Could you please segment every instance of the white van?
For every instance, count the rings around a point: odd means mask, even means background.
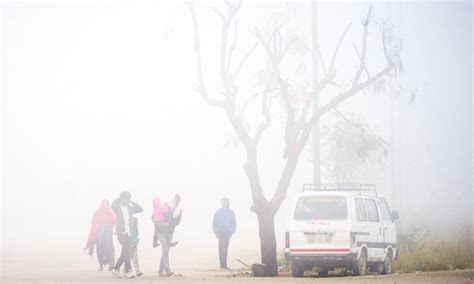
[[[398,211],[391,211],[385,199],[376,195],[375,185],[357,184],[305,184],[292,209],[285,238],[285,258],[291,262],[292,273],[294,277],[303,277],[304,271],[318,266],[320,276],[327,275],[328,271],[337,267],[347,267],[352,269],[356,275],[364,275],[369,267],[373,270],[387,274],[392,273],[392,261],[398,257],[396,242],[397,238],[394,221],[398,219]]]

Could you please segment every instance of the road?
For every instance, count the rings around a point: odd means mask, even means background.
[[[36,274],[28,273],[28,268],[25,266],[25,270],[17,271],[8,271],[2,275],[2,283],[193,283],[298,283],[450,283],[474,283],[474,270],[466,270],[439,272],[426,272],[388,275],[376,275],[360,277],[332,277],[330,276],[322,278],[308,276],[308,277],[296,279],[286,275],[275,278],[257,278],[251,277],[246,271],[232,271],[224,272],[217,270],[192,270],[184,271],[176,276],[168,278],[160,278],[156,275],[150,272],[139,278],[131,279],[118,279],[113,277],[110,272],[72,271],[68,271],[58,268],[54,273],[44,273]]]

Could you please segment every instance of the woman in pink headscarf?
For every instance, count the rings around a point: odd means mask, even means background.
[[[97,256],[99,263],[99,270],[102,271],[104,265],[109,265],[109,270],[111,270],[114,263],[114,249],[112,237],[112,230],[116,222],[116,217],[114,213],[111,209],[108,200],[102,200],[100,207],[94,214],[92,220],[92,224],[85,249],[86,253],[92,256],[94,249],[94,245],[97,249]]]

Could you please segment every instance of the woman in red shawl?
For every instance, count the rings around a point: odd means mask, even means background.
[[[114,213],[110,208],[108,200],[102,200],[100,208],[94,213],[92,220],[92,224],[85,250],[87,254],[93,256],[94,244],[97,248],[97,256],[99,264],[99,271],[102,271],[104,265],[109,265],[109,271],[114,266],[114,248],[113,244],[112,231],[116,221],[116,217]]]

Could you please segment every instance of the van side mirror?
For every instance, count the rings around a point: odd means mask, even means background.
[[[399,212],[395,210],[393,210],[391,215],[392,219],[393,222],[399,219]]]

